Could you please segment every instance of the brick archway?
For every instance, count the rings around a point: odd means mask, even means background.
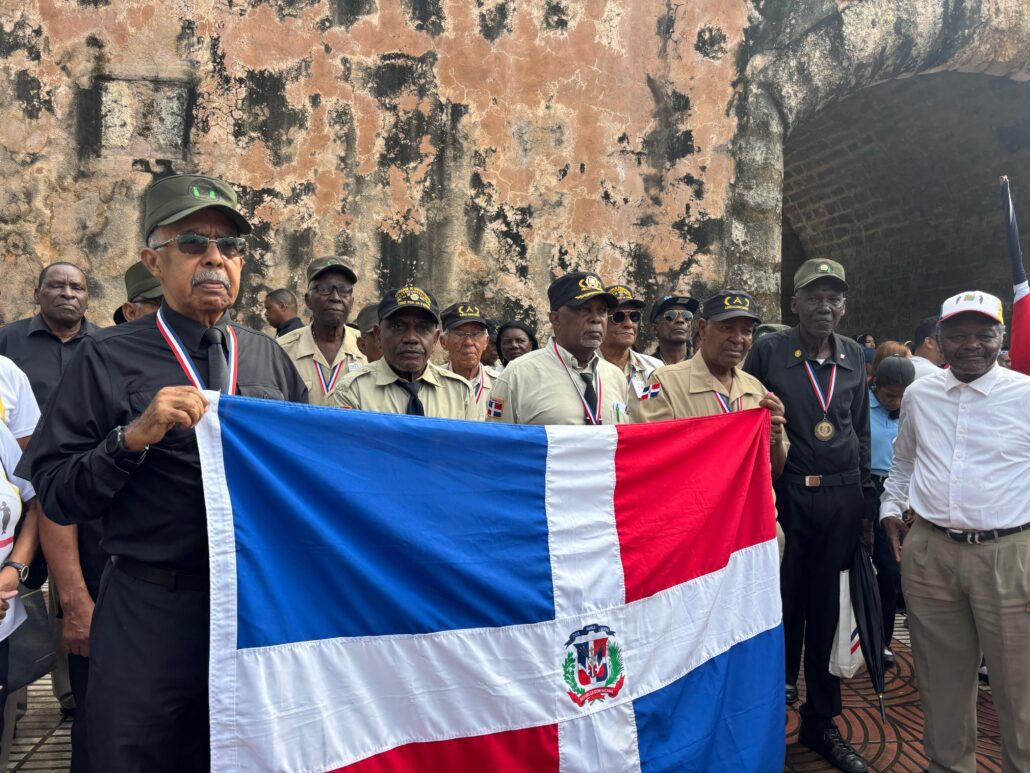
[[[784,143],[824,110],[876,84],[926,73],[957,71],[999,76],[1018,81],[1030,80],[1030,8],[1019,0],[839,0],[834,2],[808,0],[792,3],[765,3],[756,13],[763,17],[752,28],[743,76],[733,108],[739,124],[734,144],[735,174],[726,214],[727,283],[753,288],[767,309],[779,311],[784,167]]]

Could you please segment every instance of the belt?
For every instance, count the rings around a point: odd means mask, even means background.
[[[882,484],[885,483],[889,476],[887,475],[882,475],[875,473],[871,473],[870,476],[871,480]]]
[[[935,529],[944,533],[954,541],[966,544],[980,544],[993,541],[1000,538],[1025,531],[1030,531],[1030,523],[1003,529],[976,531],[978,530],[963,530],[944,527],[924,519],[922,520]]]
[[[112,562],[117,569],[134,578],[156,585],[165,587],[170,591],[181,590],[208,591],[210,586],[209,575],[171,570],[162,568],[124,556],[112,556]]]
[[[847,472],[827,475],[813,475],[785,474],[781,476],[785,481],[802,485],[809,488],[818,487],[832,487],[850,485],[860,483],[861,477],[859,470],[852,470]]]

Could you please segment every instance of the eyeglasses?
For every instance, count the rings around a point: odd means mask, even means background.
[[[331,296],[334,290],[343,298],[349,297],[353,295],[353,287],[349,285],[330,283],[313,283],[309,290],[320,296],[325,297]]]
[[[635,311],[626,312],[622,310],[608,313],[608,317],[616,324],[623,324],[628,317],[631,322],[635,323],[639,323],[641,319],[641,315],[640,311]]]
[[[810,309],[815,309],[825,305],[832,309],[837,310],[842,309],[845,303],[845,298],[841,296],[827,297],[812,296],[801,299],[805,306]]]
[[[693,314],[686,310],[668,310],[663,313],[662,317],[669,322],[673,322],[678,319],[682,319],[689,322],[693,318]]]
[[[182,253],[193,255],[202,255],[206,253],[211,243],[215,243],[220,253],[227,258],[235,258],[242,257],[246,250],[247,243],[244,238],[231,236],[212,238],[199,234],[186,232],[151,247],[156,250],[175,242]]]
[[[460,331],[456,330],[448,331],[447,335],[463,340],[481,340],[487,336],[487,330],[483,329],[472,331]]]

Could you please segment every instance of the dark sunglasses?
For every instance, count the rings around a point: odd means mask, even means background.
[[[678,319],[682,319],[689,322],[693,317],[691,312],[684,310],[667,310],[662,315],[665,320],[669,322],[673,322]]]
[[[201,255],[206,253],[211,243],[215,243],[220,253],[227,258],[235,258],[243,256],[246,250],[246,240],[237,236],[222,237],[213,239],[203,235],[194,233],[183,233],[152,247],[156,250],[175,242],[181,252],[191,255]]]
[[[616,324],[623,324],[628,317],[632,323],[639,323],[642,317],[641,312],[636,310],[628,312],[619,310],[608,314],[608,317]]]

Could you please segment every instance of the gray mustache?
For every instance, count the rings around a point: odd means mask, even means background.
[[[194,276],[192,280],[192,287],[204,282],[215,281],[221,282],[228,292],[231,288],[230,282],[226,275],[220,272],[212,270],[205,270]]]

